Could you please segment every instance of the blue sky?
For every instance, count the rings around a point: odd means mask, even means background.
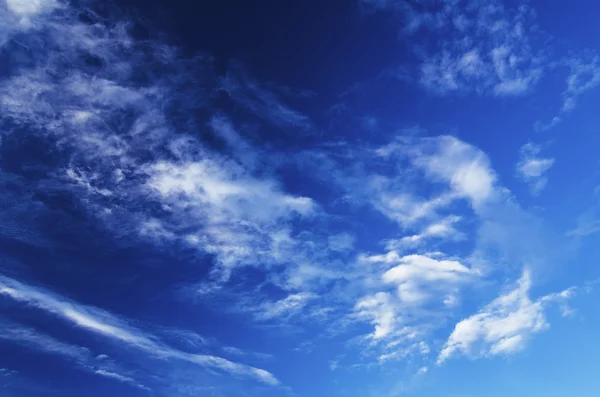
[[[598,235],[600,231],[599,114],[594,107],[600,98],[600,59],[594,3],[475,0],[373,0],[189,2],[2,0],[0,7],[0,386],[2,396],[441,396],[597,396],[600,385],[593,371],[598,366]]]

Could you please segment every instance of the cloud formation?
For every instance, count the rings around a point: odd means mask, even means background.
[[[573,289],[565,290],[560,293],[544,296],[533,301],[529,296],[529,291],[531,287],[531,275],[529,271],[525,271],[516,288],[497,298],[478,313],[458,323],[438,357],[438,364],[441,364],[453,356],[460,354],[475,358],[499,355],[507,355],[515,353],[523,349],[527,341],[533,334],[541,332],[549,327],[545,314],[548,304],[552,302],[563,302],[571,297],[573,293]]]
[[[538,195],[545,186],[548,180],[545,174],[552,166],[554,163],[554,159],[550,158],[543,158],[538,156],[541,150],[540,146],[532,143],[528,143],[521,147],[520,154],[521,158],[517,166],[517,172],[520,178],[524,180],[530,187],[531,193],[534,195]]]
[[[422,365],[435,353],[440,363],[458,354],[480,357],[507,354],[522,349],[528,337],[546,328],[544,313],[547,303],[565,298],[561,294],[533,300],[528,296],[532,280],[527,272],[515,290],[499,297],[478,313],[458,323],[440,354],[433,342],[450,319],[455,319],[466,289],[503,271],[506,262],[519,269],[531,260],[535,267],[549,255],[539,232],[544,226],[519,206],[496,174],[487,155],[476,147],[453,136],[397,133],[376,143],[328,142],[308,148],[279,151],[256,137],[246,120],[277,133],[314,131],[312,119],[285,103],[283,89],[275,92],[235,66],[222,77],[215,76],[210,57],[184,58],[175,47],[153,40],[134,40],[129,21],[114,22],[51,0],[29,2],[10,0],[2,10],[7,18],[0,32],[9,71],[0,83],[0,104],[5,128],[0,131],[9,150],[19,151],[27,138],[51,151],[51,158],[39,166],[41,179],[27,199],[33,202],[48,191],[71,200],[110,235],[151,244],[153,248],[169,252],[192,251],[210,270],[205,280],[188,280],[184,290],[219,305],[222,296],[232,297],[228,310],[244,314],[259,324],[328,324],[325,332],[345,334],[379,364],[410,357]],[[534,18],[528,7],[508,8],[496,2],[458,1],[436,2],[431,11],[403,1],[362,1],[377,10],[392,9],[410,19],[403,33],[413,38],[424,30],[439,39],[439,48],[420,43],[418,80],[425,89],[444,95],[453,92],[501,96],[529,93],[543,74],[542,58],[531,42],[529,22]],[[280,383],[271,372],[235,361],[253,357],[231,347],[218,350],[226,357],[190,352],[208,349],[207,339],[183,330],[152,332],[128,319],[5,276],[0,276],[0,295],[126,350],[171,364],[188,363],[194,370],[171,375],[171,384],[192,394],[204,394],[206,386],[190,382],[199,368],[276,387]],[[26,342],[48,352],[85,363],[89,372],[143,389],[132,375],[95,362],[108,359],[38,333],[3,331],[11,340]],[[553,160],[539,157],[539,148],[532,144],[524,146],[518,173],[539,192]],[[565,96],[565,106],[595,84],[580,64]],[[32,242],[32,236],[0,223],[1,236]],[[234,106],[235,113],[219,107],[223,95]],[[16,176],[13,183],[25,192],[30,186]],[[305,181],[327,182],[306,190]],[[420,366],[418,374],[426,374],[428,366]]]
[[[101,376],[110,378],[119,382],[147,391],[152,391],[150,389],[131,377],[120,374],[114,371],[120,370],[117,366],[110,362],[103,361],[101,356],[94,358],[90,350],[84,347],[74,345],[63,342],[36,330],[5,321],[1,321],[2,327],[0,334],[0,338],[12,343],[15,343],[32,350],[48,354],[57,355],[73,362],[78,369]]]
[[[562,94],[562,105],[558,111],[558,114],[549,121],[544,123],[539,121],[535,124],[536,130],[545,131],[550,129],[561,123],[576,107],[580,97],[590,90],[596,87],[600,84],[600,57],[593,52],[592,55],[586,54],[588,56],[568,56],[559,63],[569,71],[565,80],[566,87]]]
[[[442,95],[453,93],[468,93],[487,94],[497,96],[512,96],[525,94],[531,91],[543,74],[545,65],[541,49],[534,45],[534,14],[528,6],[523,5],[513,9],[499,1],[483,2],[476,0],[448,0],[440,2],[429,1],[416,3],[411,1],[383,1],[361,0],[362,5],[374,10],[388,10],[398,14],[402,25],[402,31],[413,47],[419,61],[418,81],[427,91]],[[428,41],[433,41],[437,44],[433,47]]]
[[[21,283],[13,279],[0,275],[0,294],[23,304],[42,310],[86,331],[94,333],[119,343],[126,347],[140,350],[157,358],[182,360],[199,366],[217,369],[235,375],[249,376],[267,384],[275,385],[279,383],[273,375],[265,370],[233,362],[223,358],[209,355],[187,353],[173,348],[161,342],[157,337],[142,330],[129,325],[127,321],[108,312],[94,307],[82,305],[44,290]]]

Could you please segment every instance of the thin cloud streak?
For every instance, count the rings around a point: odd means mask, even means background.
[[[174,349],[162,343],[154,336],[129,325],[123,320],[110,313],[94,307],[79,304],[44,290],[21,283],[13,279],[0,275],[0,294],[22,303],[50,313],[78,327],[116,341],[122,342],[127,346],[144,351],[158,358],[175,359],[182,360],[205,367],[217,369],[235,375],[248,376],[267,384],[274,385],[279,384],[278,380],[270,373],[261,369],[233,362],[223,358],[215,356],[188,353]]]

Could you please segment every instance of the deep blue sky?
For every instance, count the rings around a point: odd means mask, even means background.
[[[0,391],[1,396],[415,396],[597,396],[600,386],[593,370],[598,364],[598,234],[600,230],[599,113],[600,61],[595,3],[477,0],[174,1],[0,0]]]

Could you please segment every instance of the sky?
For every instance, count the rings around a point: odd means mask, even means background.
[[[600,53],[595,2],[460,0],[183,1],[0,0],[0,391],[1,396],[352,397],[598,396],[600,382],[594,370],[600,364],[599,251],[600,213],[600,114],[593,105],[600,100]]]

